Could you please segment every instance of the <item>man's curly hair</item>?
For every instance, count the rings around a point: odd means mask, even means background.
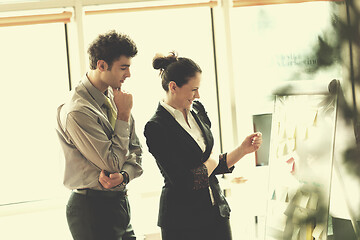
[[[137,49],[136,45],[133,40],[129,38],[129,36],[121,33],[117,33],[114,29],[104,34],[99,35],[90,45],[87,51],[89,55],[90,65],[90,69],[95,70],[97,66],[97,60],[104,60],[109,66],[109,70],[111,70],[112,65],[115,60],[122,56],[130,57],[134,57],[137,53]]]

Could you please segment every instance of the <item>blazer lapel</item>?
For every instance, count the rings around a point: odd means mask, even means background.
[[[203,134],[203,136],[205,140],[206,145],[206,149],[214,147],[213,146],[213,139],[211,131],[209,127],[201,121],[198,115],[198,113],[197,115],[193,109],[191,112],[191,113],[199,126]]]
[[[177,135],[183,138],[184,138],[184,143],[185,143],[193,148],[198,151],[200,151],[202,152],[201,148],[199,146],[190,134],[180,125],[168,111],[159,104],[158,107],[156,114],[164,120],[165,120],[166,124],[167,124],[168,128],[175,132]]]

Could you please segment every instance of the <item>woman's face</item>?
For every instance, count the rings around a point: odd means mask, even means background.
[[[197,72],[194,77],[190,78],[187,84],[186,84],[181,87],[176,87],[174,91],[174,105],[175,103],[177,109],[181,110],[186,109],[190,109],[192,102],[196,99],[200,98],[199,92],[201,77],[201,73]]]

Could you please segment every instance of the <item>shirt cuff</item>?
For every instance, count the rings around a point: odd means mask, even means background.
[[[129,177],[128,181],[129,179],[129,182],[133,179],[135,178],[135,174],[134,171],[133,166],[125,163],[122,168],[121,171],[125,171],[128,175]]]
[[[128,122],[121,120],[117,119],[116,122],[114,132],[115,133],[121,137],[129,137],[130,135],[130,126]]]
[[[224,153],[219,155],[219,162],[218,166],[220,170],[221,168],[221,172],[225,174],[226,173],[232,173],[234,168],[234,166],[233,166],[230,168],[228,168],[227,161],[227,153]]]
[[[208,188],[209,184],[208,171],[205,165],[203,163],[200,167],[193,169],[189,170],[193,173],[194,180],[193,185],[193,190],[197,190],[205,188]]]

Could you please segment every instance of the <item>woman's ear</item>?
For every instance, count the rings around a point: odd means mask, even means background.
[[[170,81],[168,86],[171,93],[175,93],[175,92],[177,88],[177,86],[175,82],[174,81]]]

